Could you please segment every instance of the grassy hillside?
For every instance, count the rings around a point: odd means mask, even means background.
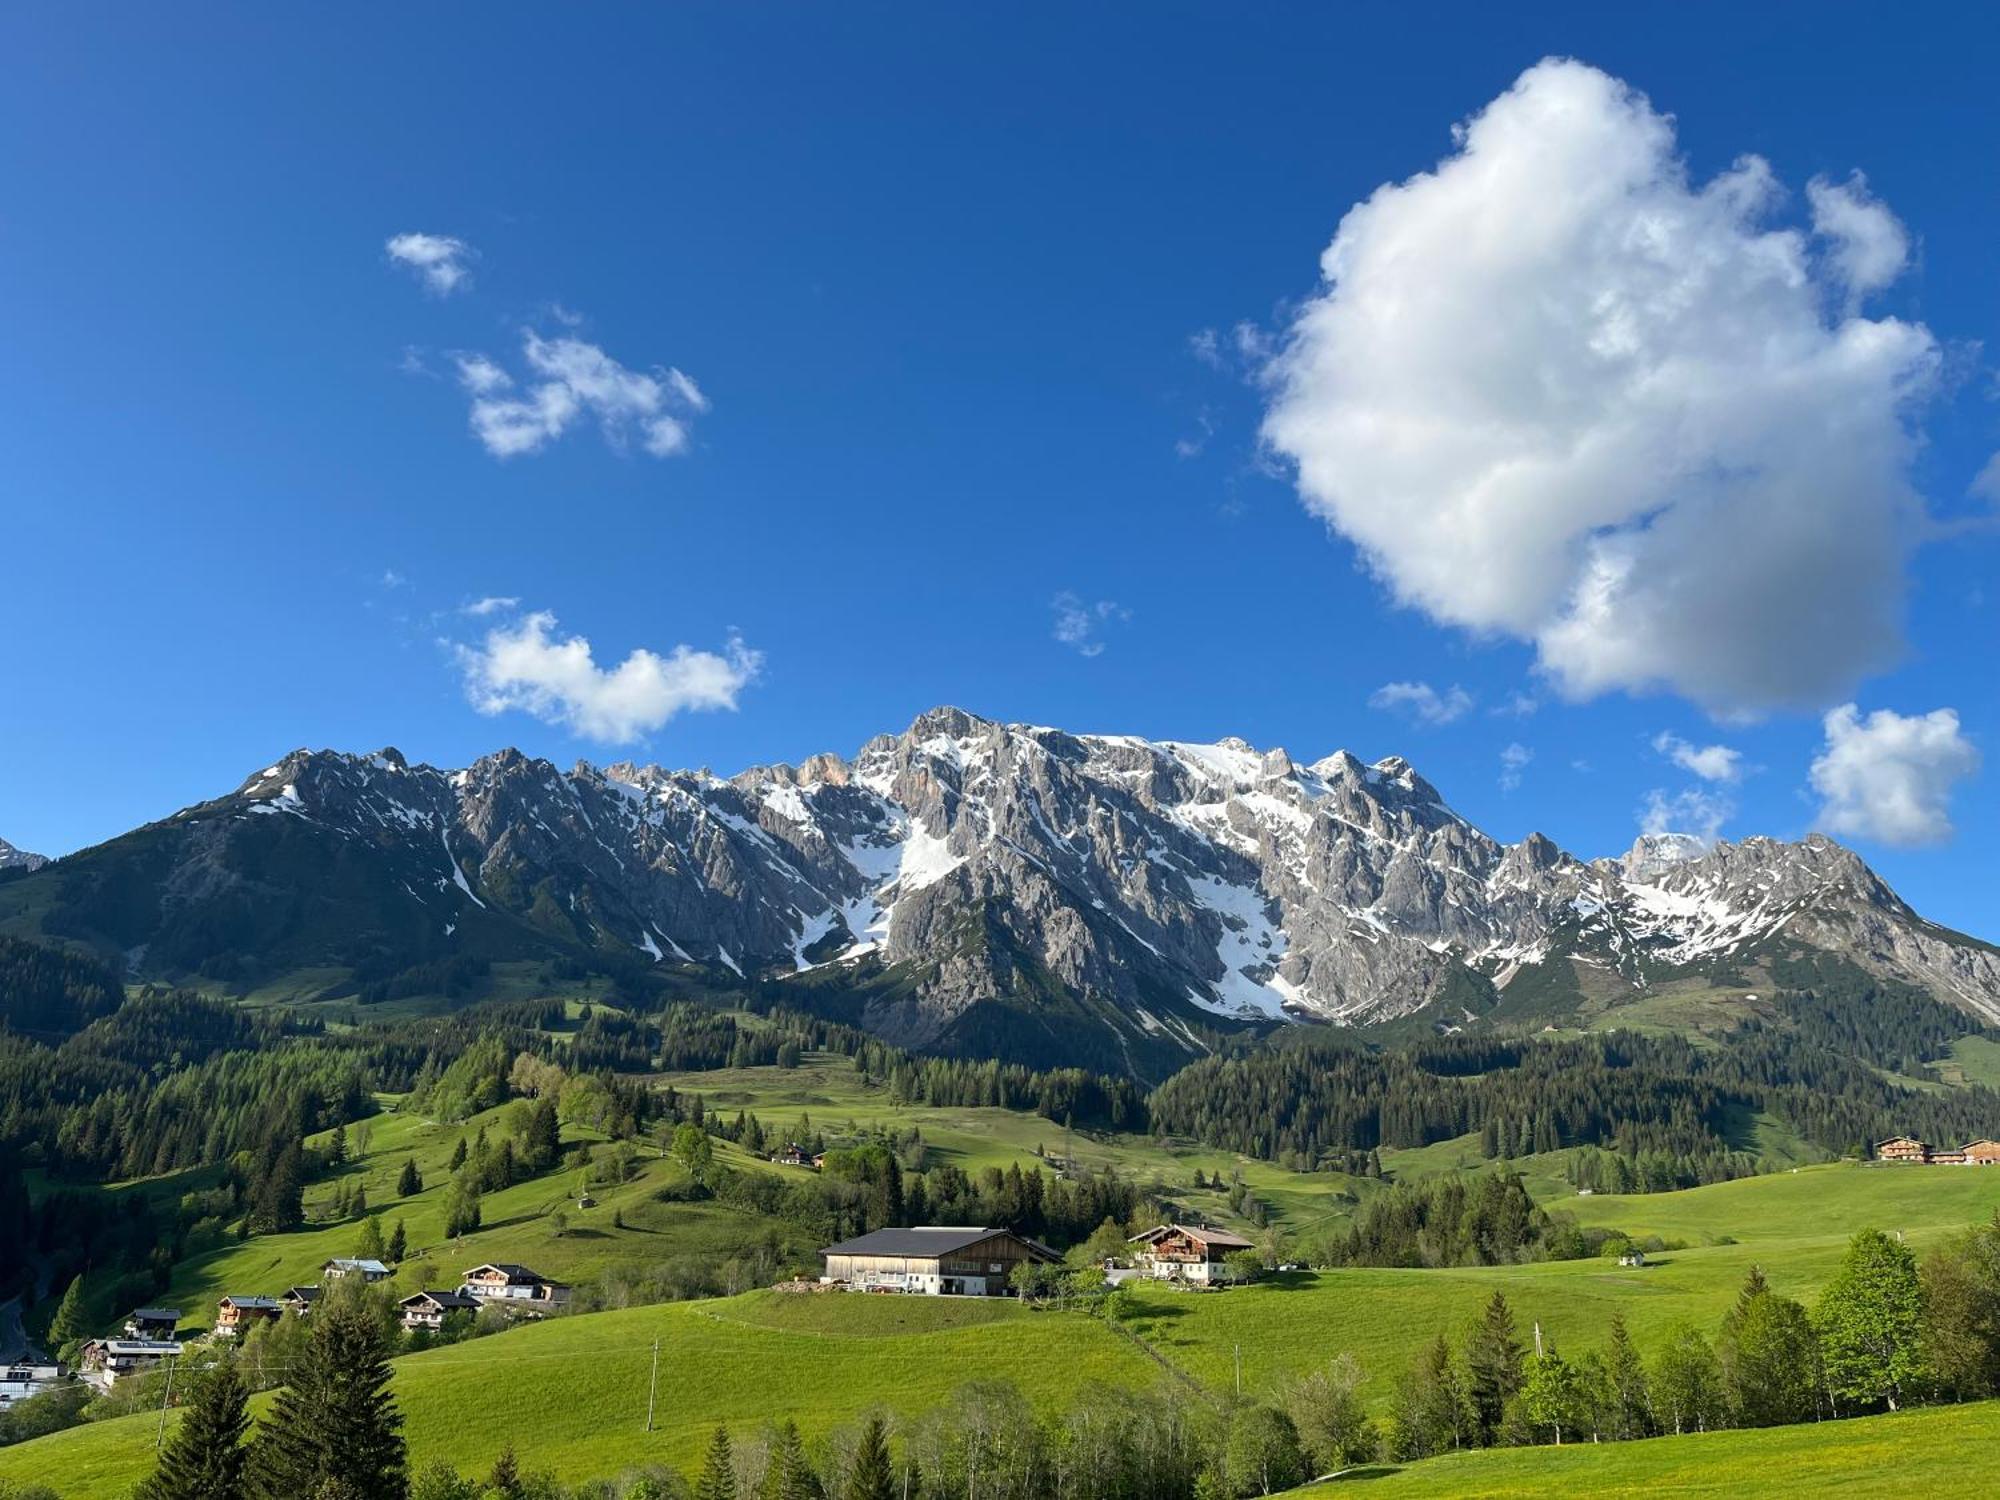
[[[1673,1497],[1818,1497],[1833,1491],[1844,1497],[1991,1494],[2000,1486],[2000,1401],[1785,1428],[1719,1432],[1628,1443],[1490,1450],[1446,1456],[1406,1466],[1374,1468],[1339,1481],[1288,1492],[1321,1500],[1363,1494],[1374,1500],[1534,1497],[1562,1495]]]
[[[398,1360],[397,1384],[415,1457],[445,1456],[469,1468],[489,1462],[497,1441],[477,1413],[502,1400],[522,1461],[576,1478],[655,1458],[688,1465],[716,1421],[751,1435],[768,1419],[795,1417],[808,1432],[826,1433],[872,1407],[915,1413],[965,1379],[1006,1375],[1039,1402],[1059,1402],[1088,1380],[1152,1384],[1160,1367],[1116,1332],[1082,1315],[1027,1311],[1008,1303],[761,1293],[562,1319]],[[1639,1272],[1598,1261],[1450,1270],[1349,1270],[1291,1275],[1213,1296],[1144,1289],[1131,1293],[1128,1326],[1161,1358],[1218,1393],[1233,1386],[1240,1347],[1244,1393],[1258,1397],[1345,1349],[1362,1360],[1379,1406],[1419,1345],[1441,1331],[1455,1335],[1494,1289],[1507,1292],[1524,1333],[1533,1321],[1573,1353],[1599,1344],[1612,1310],[1622,1310],[1644,1348],[1682,1317],[1712,1332],[1753,1260],[1780,1291],[1810,1299],[1834,1268],[1854,1228],[1901,1228],[1917,1247],[2000,1209],[2000,1170],[1816,1168],[1661,1196],[1577,1200],[1585,1216],[1687,1238],[1692,1245]],[[1725,1493],[1727,1472],[1809,1439],[1771,1434],[1721,1434],[1689,1444],[1483,1455],[1419,1465],[1370,1485],[1370,1494],[1606,1492],[1687,1482],[1665,1493]],[[0,1478],[54,1477],[65,1496],[114,1495],[149,1462],[153,1423],[138,1417],[97,1424],[0,1452]],[[1906,1441],[1946,1462],[1954,1420],[1980,1423],[1971,1436],[2000,1431],[2000,1406],[1893,1418],[1903,1425],[1833,1424],[1810,1430],[1862,1469]],[[643,1433],[644,1385],[654,1337],[661,1340],[660,1430]],[[397,1152],[431,1126],[378,1126],[371,1161]],[[269,1275],[325,1258],[309,1233]],[[528,1238],[510,1242],[553,1265],[566,1248]],[[232,1279],[254,1268],[249,1261],[201,1267],[200,1277]],[[494,1236],[546,1234],[532,1220],[483,1232]],[[261,1239],[228,1253],[271,1255]],[[449,1134],[419,1150],[448,1149]]]
[[[395,1380],[413,1456],[420,1461],[443,1456],[467,1470],[488,1468],[503,1443],[513,1441],[525,1466],[552,1469],[568,1480],[612,1474],[645,1461],[693,1467],[717,1421],[748,1435],[770,1422],[793,1418],[808,1436],[823,1434],[876,1409],[915,1411],[972,1374],[1010,1378],[1038,1402],[1054,1406],[1091,1381],[1142,1387],[1162,1377],[1156,1365],[1100,1323],[1073,1314],[1031,1313],[1012,1303],[941,1299],[793,1296],[761,1291],[732,1299],[667,1305],[560,1319],[400,1359]],[[90,1425],[0,1451],[0,1478],[52,1484],[63,1497],[115,1497],[151,1469],[157,1418],[141,1415]],[[654,1341],[660,1343],[656,1430],[643,1430]]]

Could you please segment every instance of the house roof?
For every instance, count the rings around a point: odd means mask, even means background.
[[[278,1299],[265,1295],[239,1295],[229,1294],[219,1300],[242,1310],[277,1310],[279,1306]]]
[[[824,1248],[820,1255],[848,1254],[905,1256],[919,1258],[937,1258],[999,1236],[1006,1236],[1026,1246],[1034,1257],[1053,1261],[1058,1258],[1052,1250],[1005,1228],[968,1226],[922,1226],[913,1228],[885,1228]]]
[[[177,1322],[182,1316],[181,1309],[145,1307],[136,1309],[128,1316],[134,1321],[170,1321]]]
[[[463,1273],[464,1279],[469,1279],[484,1272],[498,1272],[510,1283],[544,1282],[548,1280],[532,1270],[516,1263],[485,1263],[474,1267]]]
[[[347,1258],[335,1257],[324,1263],[322,1269],[338,1268],[343,1271],[359,1271],[365,1274],[378,1274],[385,1276],[390,1275],[390,1268],[379,1259],[367,1258]]]
[[[443,1308],[475,1308],[479,1305],[477,1299],[464,1295],[456,1290],[423,1290],[400,1299],[398,1306],[408,1306],[415,1303],[428,1302]]]
[[[1170,1233],[1178,1233],[1210,1247],[1224,1249],[1246,1249],[1254,1247],[1252,1241],[1227,1231],[1184,1225],[1176,1223],[1160,1225],[1133,1237],[1127,1243],[1152,1243]]]

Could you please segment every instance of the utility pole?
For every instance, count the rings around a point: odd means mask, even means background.
[[[166,1379],[156,1432],[156,1451],[163,1445],[165,1417],[171,1394],[175,1364],[175,1360],[170,1356],[167,1362]]]
[[[1234,1345],[1235,1379],[1235,1393],[1240,1401],[1242,1394],[1241,1363],[1241,1348],[1240,1342]]]
[[[658,1367],[659,1341],[656,1336],[652,1344],[652,1352],[651,1373],[649,1379],[648,1404],[645,1430],[649,1433],[653,1430]]]

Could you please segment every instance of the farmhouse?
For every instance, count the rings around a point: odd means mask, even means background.
[[[150,1339],[170,1339],[178,1327],[182,1314],[179,1309],[150,1307],[143,1307],[133,1311],[123,1323],[122,1329],[127,1338]]]
[[[241,1296],[229,1295],[220,1299],[214,1333],[220,1337],[233,1337],[246,1332],[260,1320],[275,1321],[282,1311],[279,1301],[273,1297],[258,1295]]]
[[[883,1229],[822,1249],[827,1268],[821,1282],[866,1291],[893,1291],[945,1295],[991,1296],[1006,1294],[1014,1268],[1025,1262],[1055,1263],[1060,1257],[1043,1245],[1002,1228],[967,1226],[928,1226]]]
[[[495,1304],[526,1315],[539,1315],[566,1307],[570,1299],[570,1286],[542,1276],[527,1267],[512,1263],[487,1263],[464,1272],[459,1292],[481,1304]]]
[[[814,1170],[819,1164],[818,1157],[796,1142],[788,1142],[781,1150],[772,1155],[770,1159],[773,1163]]]
[[[1644,1252],[1635,1247],[1620,1254],[1618,1258],[1618,1263],[1621,1267],[1636,1268],[1644,1268],[1648,1263]]]
[[[1921,1140],[1907,1136],[1896,1136],[1878,1143],[1875,1154],[1879,1161],[1890,1162],[1924,1163],[1929,1159],[1929,1148]]]
[[[376,1259],[333,1258],[324,1263],[320,1269],[324,1278],[337,1279],[349,1276],[358,1276],[366,1282],[371,1283],[387,1279],[392,1275],[391,1267]]]
[[[8,1410],[13,1402],[41,1394],[62,1382],[66,1373],[60,1364],[53,1362],[21,1361],[0,1366],[0,1413]]]
[[[1141,1273],[1158,1279],[1208,1285],[1227,1279],[1224,1263],[1228,1254],[1252,1248],[1252,1241],[1228,1231],[1166,1223],[1131,1238],[1134,1260]]]
[[[107,1389],[118,1378],[152,1368],[165,1359],[178,1356],[182,1351],[182,1343],[169,1340],[127,1339],[97,1339],[86,1342],[82,1347],[80,1361],[86,1379]]]
[[[1985,1166],[2000,1166],[2000,1141],[1980,1139],[1968,1143],[1963,1149],[1962,1154],[1966,1165]]]
[[[402,1326],[407,1330],[439,1330],[450,1313],[461,1311],[476,1311],[481,1304],[476,1299],[461,1292],[446,1290],[425,1290],[401,1299],[399,1305]]]
[[[284,1310],[296,1316],[306,1316],[321,1296],[321,1289],[317,1286],[295,1286],[288,1289],[279,1300]]]

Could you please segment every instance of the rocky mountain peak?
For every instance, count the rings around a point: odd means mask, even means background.
[[[0,869],[25,869],[31,871],[39,869],[49,862],[44,856],[20,849],[4,839],[0,839]]]

